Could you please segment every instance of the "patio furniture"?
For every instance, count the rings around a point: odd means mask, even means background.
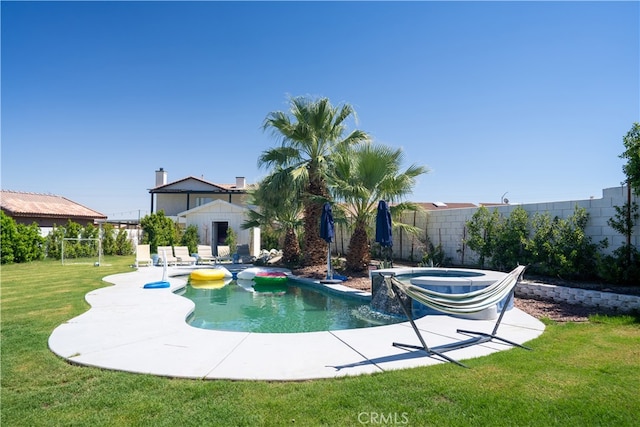
[[[505,312],[514,293],[515,287],[525,270],[526,266],[518,266],[503,278],[485,288],[461,294],[446,294],[426,289],[419,286],[397,280],[392,273],[379,273],[383,276],[389,292],[395,296],[403,310],[419,340],[421,345],[402,344],[394,342],[393,347],[424,351],[430,356],[436,355],[450,362],[467,367],[458,361],[444,354],[446,352],[488,342],[495,339],[511,345],[530,350],[529,348],[496,335]],[[414,322],[410,313],[401,300],[399,291],[427,306],[449,314],[465,314],[479,312],[503,301],[502,309],[491,333],[480,332],[458,329],[457,333],[474,336],[469,339],[435,347],[429,347]]]
[[[215,262],[216,258],[213,254],[211,248],[211,246],[207,245],[198,245],[197,248],[198,262],[201,263],[208,263]]]
[[[143,264],[147,266],[154,265],[150,253],[150,244],[140,244],[136,246],[136,254],[135,267],[137,268]]]
[[[158,251],[159,259],[167,262],[167,266],[172,264],[176,266],[178,262],[177,256],[176,258],[173,253],[173,248],[170,246],[158,246],[157,251]]]
[[[187,246],[174,246],[174,253],[178,263],[185,265],[195,265],[197,260],[198,259],[190,255],[189,250]]]
[[[217,251],[216,262],[229,261],[233,260],[232,259],[230,251],[230,247],[227,245],[218,245],[217,247]]]

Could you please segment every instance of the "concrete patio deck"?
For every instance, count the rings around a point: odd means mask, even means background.
[[[156,267],[145,267],[133,272],[109,276],[103,279],[113,285],[89,292],[85,297],[91,307],[88,311],[57,327],[49,337],[49,348],[56,354],[74,364],[131,372],[171,377],[200,379],[267,380],[304,380],[366,374],[443,363],[438,357],[428,357],[423,351],[409,351],[391,346],[393,342],[419,344],[415,334],[408,322],[391,325],[357,329],[302,333],[253,333],[204,330],[189,326],[185,320],[194,307],[192,301],[173,293],[185,285],[184,279],[169,277],[171,288],[157,289],[143,289],[143,284],[161,279],[162,271]],[[432,347],[469,338],[456,332],[458,328],[491,332],[495,321],[471,320],[437,315],[420,318],[416,322],[428,345]],[[536,338],[544,332],[544,324],[518,309],[514,308],[506,312],[499,330],[499,336],[521,344]],[[513,348],[497,341],[493,341],[445,353],[450,357],[461,361]],[[169,276],[180,272],[180,268],[169,269]]]

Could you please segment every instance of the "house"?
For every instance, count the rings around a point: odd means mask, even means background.
[[[44,235],[55,226],[64,226],[69,220],[84,226],[89,223],[94,224],[106,221],[107,216],[61,196],[55,195],[1,190],[1,196],[0,203],[2,211],[18,223],[28,225],[36,222]]]
[[[184,211],[198,207],[215,200],[221,200],[244,207],[248,196],[248,190],[253,186],[247,186],[245,177],[236,177],[236,184],[218,184],[192,176],[175,181],[167,183],[167,173],[162,167],[155,172],[156,186],[149,190],[151,197],[151,213],[163,211],[166,216],[173,217]]]
[[[244,230],[239,227],[246,218],[248,194],[253,185],[247,185],[244,177],[236,177],[236,184],[224,184],[214,183],[201,178],[191,176],[172,182],[167,182],[167,171],[160,167],[155,173],[156,186],[149,190],[151,197],[151,213],[163,211],[165,215],[184,226],[195,225],[198,229],[201,244],[211,245],[215,254],[218,245],[223,245],[230,227],[237,234],[237,245],[248,245],[251,255],[257,256],[260,251],[260,229]]]
[[[194,225],[197,227],[199,236],[202,244],[210,245],[214,254],[217,253],[217,247],[224,244],[229,228],[233,229],[237,237],[237,245],[247,245],[250,255],[255,257],[259,256],[260,250],[260,228],[245,229],[241,228],[241,224],[247,219],[247,215],[248,207],[238,205],[221,200],[215,200],[192,209],[179,213],[178,217],[184,219],[186,226]]]
[[[419,206],[425,211],[432,211],[448,209],[452,209],[471,208],[478,207],[472,203],[456,203],[446,202],[448,203],[438,201],[436,202],[421,202],[415,203]]]

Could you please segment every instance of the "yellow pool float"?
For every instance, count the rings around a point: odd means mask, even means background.
[[[199,280],[191,279],[189,283],[192,288],[199,289],[218,289],[222,288],[232,281],[230,279],[227,278],[219,280]]]
[[[191,272],[190,275],[190,279],[194,280],[203,281],[223,281],[225,277],[225,271],[221,269],[199,269]]]

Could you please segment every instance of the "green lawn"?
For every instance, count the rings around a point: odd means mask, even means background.
[[[130,270],[134,257],[108,257],[101,267],[82,265],[63,266],[56,262],[39,262],[23,265],[1,266],[1,425],[9,426],[74,425],[223,426],[296,425],[358,426],[363,425],[460,426],[548,426],[637,426],[640,409],[640,324],[636,317],[597,317],[584,324],[549,324],[544,334],[529,344],[535,351],[515,349],[468,361],[469,370],[448,364],[357,377],[289,383],[283,382],[208,381],[172,379],[74,366],[50,352],[47,346],[48,337],[55,327],[89,309],[84,297],[88,291],[107,285],[100,278],[111,274]]]

